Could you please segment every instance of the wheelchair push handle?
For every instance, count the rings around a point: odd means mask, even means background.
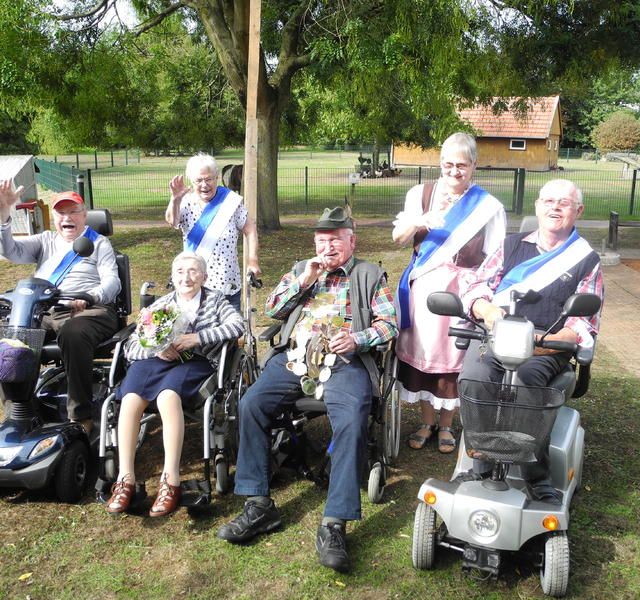
[[[256,289],[260,289],[263,287],[263,283],[261,279],[257,278],[256,274],[252,271],[247,271],[247,282],[248,280],[250,286]]]
[[[449,327],[448,331],[448,335],[467,339],[474,339],[482,341],[482,340],[486,339],[486,335],[483,331],[472,330],[464,328],[454,327]]]

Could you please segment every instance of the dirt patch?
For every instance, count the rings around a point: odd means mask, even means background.
[[[640,272],[640,259],[624,259],[620,261],[623,263],[621,264],[623,264],[639,272]]]

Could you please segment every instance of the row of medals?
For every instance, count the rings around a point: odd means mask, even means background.
[[[332,375],[331,367],[335,364],[337,356],[335,353],[326,352],[327,340],[321,333],[316,333],[305,335],[306,331],[302,329],[297,332],[296,340],[297,346],[287,352],[287,361],[286,368],[300,378],[300,382],[303,393],[308,396],[313,396],[319,400],[323,397],[324,384]]]

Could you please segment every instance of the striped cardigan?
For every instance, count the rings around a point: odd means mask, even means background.
[[[244,333],[243,317],[235,310],[221,292],[202,287],[201,292],[201,300],[195,322],[195,333],[198,333],[200,344],[190,350],[206,357],[212,364],[216,363],[217,355],[222,345],[227,340],[237,338]],[[142,360],[154,356],[153,350],[143,348],[139,343],[138,336],[134,333],[129,339],[125,352],[126,358],[130,361]],[[150,307],[151,311],[176,300],[176,293],[172,292],[158,299]]]

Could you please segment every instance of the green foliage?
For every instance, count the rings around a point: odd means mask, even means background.
[[[640,147],[640,122],[635,115],[628,111],[619,111],[612,114],[595,128],[592,135],[593,142],[597,149],[603,152],[623,152],[634,151]]]

